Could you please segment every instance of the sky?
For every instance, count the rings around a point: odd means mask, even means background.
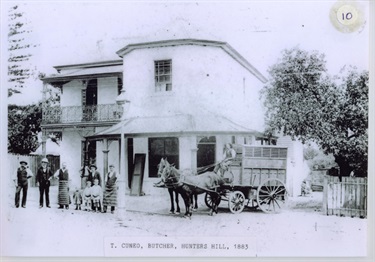
[[[277,62],[282,50],[297,46],[308,51],[316,50],[325,54],[329,73],[333,75],[338,73],[343,66],[351,65],[368,70],[369,64],[369,26],[368,1],[359,2],[357,6],[362,12],[364,24],[357,30],[351,33],[343,33],[336,28],[330,19],[330,11],[336,1],[222,1],[177,2],[173,1],[147,2],[123,2],[117,1],[109,2],[81,2],[77,1],[47,2],[29,1],[21,5],[33,31],[27,40],[39,46],[33,50],[32,64],[39,71],[48,74],[57,73],[52,66],[108,60],[121,59],[115,54],[120,48],[132,43],[170,39],[193,38],[224,41],[233,47],[264,75],[268,76],[267,69]],[[9,99],[8,103],[26,104],[40,100],[42,83],[34,80],[30,88],[25,89],[22,95],[15,95]],[[9,7],[18,3],[14,1],[2,1],[2,35],[7,34],[6,15]],[[3,52],[6,39],[2,37]],[[6,71],[2,62],[2,75]]]

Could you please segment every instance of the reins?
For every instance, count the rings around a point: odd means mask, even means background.
[[[186,176],[182,174],[173,166],[169,166],[168,175],[168,179],[169,177],[171,172],[173,171],[172,168],[174,169],[174,173],[176,173],[180,176],[179,177],[175,174],[172,174],[175,176],[173,177],[179,180],[176,182],[168,183],[170,182],[165,182],[165,186],[168,188],[176,188],[183,185],[184,184],[198,188],[208,192],[217,193],[217,192],[210,189],[201,187],[195,184],[189,183],[184,181],[184,179],[182,179]],[[217,171],[222,170],[224,171],[222,175],[217,174],[219,173],[212,172],[223,179],[224,174],[226,170],[220,166],[220,169]],[[210,167],[214,166],[217,164],[212,164],[214,165],[207,166],[207,170]],[[215,188],[217,187],[219,186],[215,186]]]

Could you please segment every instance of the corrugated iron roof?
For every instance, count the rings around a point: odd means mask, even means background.
[[[61,73],[57,74],[53,74],[49,76],[42,79],[40,79],[44,82],[49,82],[47,83],[58,81],[77,79],[84,77],[95,75],[96,77],[99,76],[107,76],[118,75],[122,74],[123,70],[123,68],[122,64],[120,65],[103,66],[97,67],[86,67],[72,68],[64,69]]]
[[[198,115],[178,114],[180,115],[164,116],[136,117],[125,120],[105,130],[98,132],[88,138],[96,138],[120,135],[123,127],[126,135],[133,136],[171,134],[245,134],[249,135],[252,134],[257,135],[262,133],[255,130],[244,127],[224,117],[215,115]]]

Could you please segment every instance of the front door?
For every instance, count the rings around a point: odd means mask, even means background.
[[[86,90],[83,90],[83,104],[83,120],[86,121],[96,121],[97,119],[97,100],[98,102],[97,93],[98,93],[97,86],[97,79],[90,79],[88,83]]]
[[[216,142],[216,140],[215,136],[212,136],[208,137],[199,137],[198,140],[197,149],[198,147],[197,156],[197,168],[202,167],[210,165],[214,163],[215,163]]]
[[[174,164],[176,168],[179,168],[179,147],[178,138],[174,137],[167,137],[163,138],[149,138],[149,177],[157,177],[157,172],[158,168],[157,167],[160,162],[161,158],[167,158],[167,160],[170,164]]]

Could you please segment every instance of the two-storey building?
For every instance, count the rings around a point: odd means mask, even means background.
[[[50,84],[61,88],[61,106],[43,111],[43,132],[61,132],[61,162],[67,162],[72,174],[73,184],[80,185],[79,170],[83,164],[95,163],[102,174],[106,172],[109,164],[114,164],[121,173],[121,178],[131,186],[134,158],[137,154],[144,161],[143,192],[150,193],[153,183],[158,181],[156,169],[161,157],[165,157],[181,169],[192,169],[212,163],[221,159],[225,143],[246,144],[260,144],[265,138],[261,135],[264,128],[264,113],[259,96],[259,92],[266,80],[262,74],[226,42],[191,39],[182,39],[130,44],[116,52],[122,60],[62,66],[55,67],[58,73],[42,79],[45,85]]]

